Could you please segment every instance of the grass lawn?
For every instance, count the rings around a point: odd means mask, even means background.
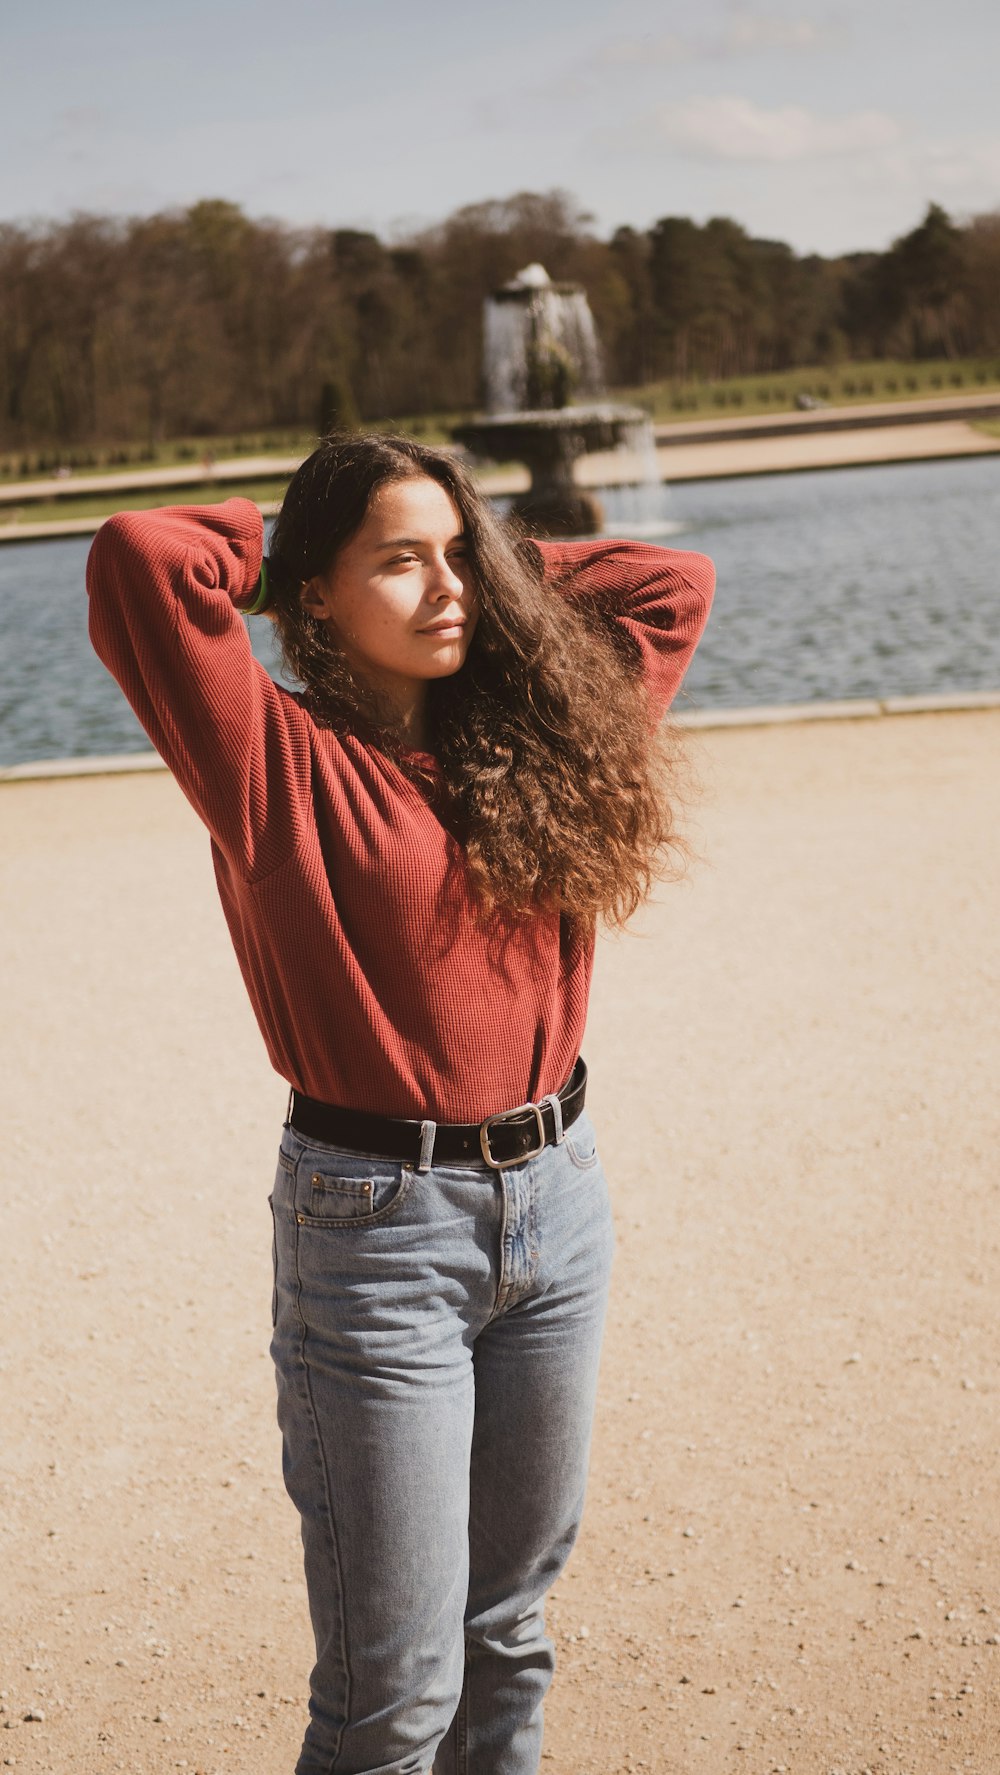
[[[849,363],[833,367],[808,368],[711,382],[672,380],[616,391],[617,396],[645,407],[654,419],[662,422],[697,417],[773,414],[795,409],[796,397],[803,393],[832,406],[878,403],[1000,390],[1000,359],[951,361]]]
[[[21,506],[0,507],[0,525],[23,523],[39,523],[90,517],[103,518],[124,510],[141,510],[168,505],[198,505],[217,504],[229,498],[238,496],[248,498],[263,506],[280,501],[288,484],[285,478],[244,482],[199,482],[190,486],[129,490],[103,496],[70,497],[26,503]]]
[[[45,477],[59,471],[77,475],[191,465],[194,476],[205,459],[219,461],[246,456],[307,456],[318,442],[316,434],[293,428],[270,428],[235,434],[167,440],[152,446],[137,443],[88,447],[51,445],[22,451],[0,452],[0,483]],[[362,425],[361,429],[399,431],[431,444],[446,441],[462,415],[454,414],[383,419]]]
[[[202,462],[254,456],[305,456],[316,445],[316,435],[292,428],[270,428],[234,435],[169,440],[152,448],[138,444],[59,450],[55,446],[24,452],[0,453],[0,485],[66,471],[67,496],[0,509],[0,524],[107,515],[114,511],[170,503],[212,503],[238,493],[265,503],[281,498],[285,479],[206,484],[199,473]],[[952,361],[848,363],[834,367],[793,370],[710,382],[673,380],[612,391],[612,397],[643,407],[660,422],[696,417],[779,414],[795,410],[797,395],[806,394],[831,406],[867,404],[1000,390],[1000,359]],[[191,487],[132,491],[104,498],[72,498],[72,476],[119,470],[180,466],[192,465]],[[362,429],[397,431],[432,444],[448,441],[454,425],[468,415],[446,413],[379,419]]]

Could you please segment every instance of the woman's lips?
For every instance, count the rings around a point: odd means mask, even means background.
[[[462,632],[466,625],[464,618],[440,622],[424,627],[418,632],[427,635],[442,637],[454,636]]]

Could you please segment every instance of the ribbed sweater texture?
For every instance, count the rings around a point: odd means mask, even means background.
[[[561,1088],[580,1050],[587,1008],[595,940],[554,913],[483,919],[470,890],[461,850],[420,789],[397,762],[357,736],[338,736],[317,724],[294,694],[275,684],[253,656],[239,606],[259,577],[263,523],[252,502],[234,498],[215,507],[171,508],[117,515],[102,526],[92,548],[87,571],[92,643],[210,833],[218,891],[244,979],[273,1067],[298,1090],[326,1102],[395,1117],[471,1123]],[[640,659],[655,713],[664,711],[679,686],[707,617],[715,579],[710,560],[635,542],[538,543],[545,573],[569,599],[599,598],[602,614],[626,630]]]

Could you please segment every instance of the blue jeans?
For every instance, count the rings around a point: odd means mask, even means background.
[[[274,1355],[286,1486],[301,1515],[307,1585],[316,1646],[308,1727],[295,1775],[425,1775],[433,1763],[435,1775],[534,1775],[540,1758],[543,1702],[555,1659],[544,1629],[543,1601],[575,1542],[582,1506],[613,1239],[606,1185],[589,1119],[583,1114],[559,1145],[499,1174],[479,1163],[419,1168],[306,1140],[285,1127],[272,1202],[275,1232]]]

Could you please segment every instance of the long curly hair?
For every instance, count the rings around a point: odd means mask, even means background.
[[[623,925],[661,878],[679,874],[686,851],[674,828],[678,752],[674,736],[651,722],[643,682],[626,637],[590,597],[576,601],[543,579],[540,555],[531,542],[506,528],[455,457],[394,435],[327,437],[293,476],[274,526],[268,558],[274,617],[287,667],[303,687],[303,700],[316,722],[342,733],[361,732],[415,778],[423,774],[386,709],[346,661],[326,623],[302,608],[303,583],[328,572],[339,550],[358,531],[379,488],[403,479],[429,477],[444,487],[461,516],[479,604],[479,618],[465,663],[457,673],[428,683],[427,717],[441,776],[434,790],[441,817],[461,842],[474,889],[483,909],[519,914],[555,910],[581,928],[600,918],[611,925]]]

